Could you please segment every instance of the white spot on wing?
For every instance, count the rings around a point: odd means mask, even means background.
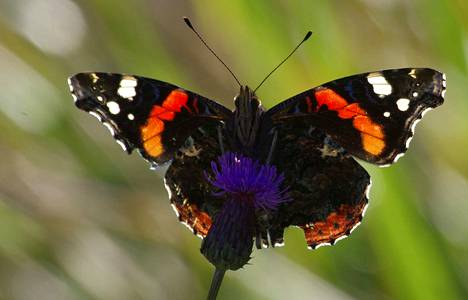
[[[323,243],[319,244],[314,248],[317,249],[324,246],[331,246],[331,244],[327,242],[328,243]]]
[[[74,94],[72,94],[72,97],[75,103],[77,100],[77,96]]]
[[[74,91],[72,83],[70,78],[68,78],[67,81],[69,86],[70,92],[73,92]]]
[[[385,78],[380,72],[375,72],[377,73],[372,73],[368,74],[367,79],[369,83],[373,85],[375,84],[379,84],[384,85],[388,84],[387,80]]]
[[[124,151],[127,151],[127,148],[124,142],[118,139],[116,139],[117,144],[119,144]]]
[[[442,77],[443,81],[442,82],[443,89],[442,90],[441,95],[444,99],[445,96],[447,84],[446,83],[446,76],[443,72]]]
[[[418,93],[418,92],[415,92],[411,95],[416,98],[416,96],[417,98],[419,94]]]
[[[117,92],[121,97],[129,99],[129,100],[136,95],[136,93],[135,86],[136,88],[138,82],[136,78],[132,76],[124,75],[126,76],[123,76],[120,82],[120,86]]]
[[[411,126],[411,132],[413,133],[415,132],[415,128],[418,123],[419,123],[421,119],[416,119]]]
[[[120,86],[123,87],[136,87],[137,85],[137,79],[135,77],[126,75],[124,76],[123,76],[120,82]]]
[[[404,153],[398,153],[400,154],[396,155],[393,161],[393,163],[397,162],[400,158],[404,156]]]
[[[362,222],[357,222],[359,223],[356,223],[350,231],[350,235],[361,223]]]
[[[115,131],[111,124],[110,124],[107,122],[106,122],[101,123],[109,130],[112,136],[116,135],[115,134]]]
[[[172,197],[172,193],[169,186],[168,187],[167,182],[165,178],[164,179],[164,185],[166,189],[166,190],[168,193],[169,199],[173,198]],[[177,215],[178,217],[179,215],[179,214],[177,210],[176,211],[175,206],[173,203],[171,204],[175,211]]]
[[[413,137],[412,136],[410,137],[406,140],[406,144],[405,145],[407,149],[409,148],[410,144],[411,140],[412,142]]]
[[[343,235],[339,237],[335,240],[335,244],[344,239],[348,237],[348,235],[344,234],[346,235]]]
[[[365,193],[367,199],[369,200],[370,196],[370,192],[372,185],[372,180],[370,179],[369,183],[366,188]]]
[[[93,111],[90,111],[89,114],[95,117],[101,122],[102,120],[101,116],[97,113]]]
[[[412,76],[410,77],[416,78],[416,69],[411,69],[410,73],[409,71],[409,76]]]
[[[368,82],[372,85],[374,92],[382,97],[383,96],[390,95],[392,92],[392,87],[385,78],[382,73],[378,72],[374,72],[376,73],[372,73],[368,74],[367,78]]]
[[[428,111],[432,110],[432,108],[428,107],[430,108],[426,108],[423,112],[422,110],[421,117],[422,119]]]
[[[91,73],[90,76],[92,78],[92,82],[95,83],[99,80],[99,78],[95,73]]]
[[[111,101],[106,104],[108,108],[110,113],[116,115],[120,113],[120,107],[118,103],[113,101]]]
[[[363,217],[364,217],[367,211],[369,204],[367,203],[364,207],[362,212],[361,215]]]
[[[390,115],[390,112],[387,111],[383,113],[384,117],[388,117],[386,118],[390,117],[391,113]]]
[[[122,87],[118,88],[117,92],[121,97],[126,98],[131,98],[135,96],[136,95],[136,91],[134,87]]]
[[[375,93],[381,95],[390,95],[392,93],[392,89],[391,85],[387,84],[388,85],[373,85],[374,94]]]
[[[406,111],[410,108],[409,107],[410,100],[406,98],[400,98],[396,103],[399,110],[402,111]]]
[[[99,95],[96,97],[99,102],[103,102],[104,100],[102,96]]]
[[[194,233],[194,229],[186,222],[184,221],[179,222],[181,223],[187,227],[192,233]]]
[[[129,120],[134,120],[135,118],[133,114],[129,113],[127,116]]]
[[[175,213],[178,218],[180,215],[176,208],[175,204],[173,203],[171,203],[171,206]]]

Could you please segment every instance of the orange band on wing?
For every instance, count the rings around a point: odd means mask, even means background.
[[[338,116],[343,119],[346,119],[353,118],[360,115],[366,115],[367,113],[362,109],[360,107],[358,103],[353,103],[344,107],[340,110],[338,112]]]
[[[384,136],[381,126],[375,123],[367,116],[356,116],[353,120],[353,126],[362,133],[370,135],[383,140]]]
[[[316,90],[315,95],[318,104],[316,110],[317,111],[324,105],[326,105],[329,110],[338,111],[345,107],[348,103],[346,100],[332,90],[330,89],[321,89],[317,91]]]
[[[335,111],[338,113],[338,117],[342,119],[353,119],[353,127],[357,130],[361,132],[361,142],[364,150],[373,155],[379,155],[385,148],[384,134],[381,126],[373,121],[368,117],[367,112],[360,107],[358,103],[353,103],[349,104],[345,99],[335,92],[333,90],[324,88],[316,91],[315,96],[317,103],[316,111],[319,111],[322,106],[326,105],[329,110]]]
[[[375,155],[379,155],[384,150],[385,146],[385,142],[381,139],[375,137],[371,135],[363,133],[361,133],[361,141],[364,148],[368,153]]]
[[[177,112],[181,112],[181,108],[184,107],[188,110],[190,111],[190,110],[187,106],[188,96],[184,91],[178,90],[173,90],[167,97],[164,101],[162,105],[165,108],[170,111]]]
[[[143,141],[147,141],[152,138],[161,134],[164,130],[164,122],[162,121],[158,118],[154,118],[149,121],[146,126],[141,127],[141,138]]]
[[[307,244],[314,247],[323,243],[330,243],[343,236],[349,235],[352,228],[358,224],[361,221],[362,215],[366,202],[362,201],[357,205],[342,204],[336,211],[329,214],[324,221],[318,221],[307,225],[301,226],[304,231]]]
[[[177,213],[179,217],[179,221],[185,224],[191,228],[195,234],[199,235],[203,238],[207,235],[212,223],[211,217],[206,213],[198,209],[198,208],[195,204],[191,204],[187,203],[183,204],[173,203],[173,206]]]
[[[174,90],[166,97],[161,106],[155,105],[152,109],[148,117],[147,123],[140,128],[141,139],[143,142],[143,148],[151,157],[159,157],[164,151],[164,147],[162,143],[161,135],[165,128],[165,121],[172,121],[175,117],[177,113],[181,112],[183,106],[185,108],[190,112],[191,112],[187,105],[188,99],[188,95],[184,92],[180,90]]]
[[[167,120],[169,121],[174,119],[175,117],[175,113],[172,111],[170,111],[163,107],[156,105],[155,105],[150,114],[149,118],[156,118],[162,120]]]
[[[164,148],[162,144],[161,137],[161,135],[157,135],[144,142],[143,145],[148,154],[149,154],[154,157],[158,157],[159,156],[164,152]]]
[[[315,92],[315,96],[317,101],[316,111],[319,111],[322,106],[326,105],[328,109],[334,111],[338,112],[338,117],[344,119],[348,119],[353,118],[360,115],[366,115],[366,112],[360,107],[358,103],[353,103],[349,104],[345,99],[331,89],[321,89]]]

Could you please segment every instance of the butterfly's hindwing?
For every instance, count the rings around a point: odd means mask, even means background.
[[[143,157],[152,162],[158,164],[164,163],[170,160],[175,152],[184,142],[187,137],[199,126],[208,122],[217,122],[229,118],[232,112],[218,103],[170,84],[147,78],[129,75],[106,73],[79,73],[69,78],[69,85],[77,107],[95,116],[109,129],[116,140],[129,154],[135,149],[139,150]]]
[[[326,245],[331,245],[348,236],[360,224],[368,203],[368,194],[370,187],[370,177],[364,168],[359,165],[354,159],[335,146],[328,136],[319,128],[303,129],[308,120],[295,120],[297,121],[282,124],[277,127],[278,135],[278,142],[282,147],[277,148],[272,163],[278,167],[284,174],[286,183],[289,188],[289,195],[293,201],[285,203],[275,211],[270,213],[272,219],[267,219],[269,226],[264,226],[262,236],[264,246],[278,246],[283,244],[283,230],[289,226],[297,226],[303,230],[308,247],[313,249]]]
[[[351,154],[366,161],[381,165],[386,165],[394,162],[406,151],[414,133],[414,128],[417,123],[427,111],[442,104],[445,91],[445,75],[432,69],[420,69],[408,68],[381,71],[361,74],[339,79],[325,84],[297,95],[270,109],[268,113],[274,123],[279,124],[291,119],[304,118],[308,119],[310,123],[322,129]]]
[[[172,162],[165,175],[165,186],[168,191],[171,204],[178,217],[180,222],[187,226],[192,232],[200,237],[204,238],[207,234],[212,224],[212,217],[218,213],[224,203],[223,199],[215,196],[216,190],[206,179],[206,170],[210,168],[211,162],[217,159],[221,154],[221,150],[219,146],[219,139],[216,126],[210,124],[201,126],[198,130],[194,132],[186,145],[177,152]]]

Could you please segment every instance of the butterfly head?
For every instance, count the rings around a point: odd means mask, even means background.
[[[243,104],[240,103],[249,103],[253,101],[258,103],[258,98],[253,90],[247,86],[240,86],[240,90],[238,95],[234,98],[236,109],[239,109],[239,106]]]

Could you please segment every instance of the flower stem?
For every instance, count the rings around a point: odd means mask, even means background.
[[[212,278],[211,284],[207,300],[216,300],[217,295],[219,290],[226,271],[225,269],[216,268]]]

